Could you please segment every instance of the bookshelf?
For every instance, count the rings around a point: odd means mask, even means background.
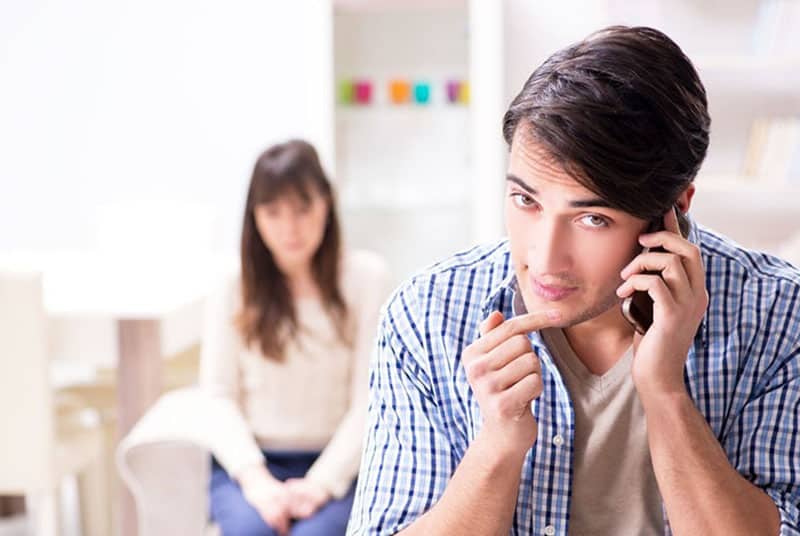
[[[646,0],[642,2],[563,0],[544,9],[528,0],[329,0],[330,48],[324,51],[327,78],[320,77],[320,84],[326,84],[329,120],[322,121],[330,156],[326,161],[339,191],[346,235],[351,245],[376,250],[389,260],[397,282],[429,263],[470,244],[502,236],[502,195],[506,150],[499,131],[504,110],[532,70],[553,52],[610,24],[648,25],[661,29],[678,42],[697,67],[708,92],[712,126],[709,154],[697,180],[698,191],[693,211],[697,219],[749,246],[774,250],[778,241],[800,231],[800,198],[790,156],[781,164],[754,149],[754,126],[761,124],[761,138],[770,138],[768,125],[800,116],[800,15],[789,9],[797,0],[732,0],[728,2],[696,2],[692,0]],[[387,85],[397,78],[430,83],[430,101],[426,106],[391,104]],[[372,96],[368,106],[343,105],[338,96],[342,80],[370,80]],[[470,82],[470,102],[456,106],[445,103],[444,85],[451,77]],[[790,155],[800,144],[787,141],[791,128],[785,130],[778,154]]]
[[[338,90],[333,110],[334,171],[342,208],[343,226],[350,245],[376,251],[387,259],[397,282],[423,267],[485,237],[501,235],[501,205],[490,207],[476,201],[483,198],[481,192],[502,184],[505,152],[499,133],[499,118],[502,113],[502,77],[492,76],[491,70],[501,57],[497,47],[502,31],[498,4],[467,0],[410,1],[406,0],[334,0],[332,13],[333,85]],[[409,99],[397,103],[394,85],[398,83],[410,85]],[[425,99],[418,101],[416,85],[427,86]],[[491,116],[495,121],[492,129],[478,128]],[[482,147],[481,154],[473,156],[476,144]],[[357,85],[368,86],[359,97]],[[458,89],[454,94],[448,89],[453,83]]]

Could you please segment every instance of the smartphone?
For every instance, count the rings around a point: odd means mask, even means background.
[[[635,291],[632,295],[624,299],[622,303],[622,312],[624,316],[633,326],[638,333],[644,335],[653,322],[653,300],[646,291]],[[652,222],[645,233],[653,233],[664,229],[663,217],[657,220]],[[665,252],[664,248],[660,247],[653,248],[643,248],[643,254],[650,251],[657,252]],[[642,273],[653,275],[661,273],[656,271],[646,271]],[[681,234],[685,237],[687,233],[683,226],[681,228]]]

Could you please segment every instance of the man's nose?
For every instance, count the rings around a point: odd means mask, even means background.
[[[535,234],[528,250],[528,263],[534,274],[545,275],[555,275],[569,270],[571,266],[570,241],[569,233],[560,222],[555,221],[551,222],[543,222],[539,232]]]

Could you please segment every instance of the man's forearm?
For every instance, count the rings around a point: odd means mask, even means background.
[[[403,536],[424,535],[429,536],[460,534],[507,535],[510,530],[517,499],[524,453],[517,453],[499,456],[489,438],[479,434],[470,446],[447,486],[445,492],[436,505],[399,534]]]
[[[731,465],[705,419],[697,409],[688,394],[682,393],[654,399],[642,398],[647,417],[648,435],[653,466],[673,533],[679,536],[700,534],[715,535],[778,535],[780,528],[780,517],[776,506],[768,495],[740,475]]]

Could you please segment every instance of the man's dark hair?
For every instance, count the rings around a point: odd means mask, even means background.
[[[508,109],[503,119],[503,135],[510,147],[517,127],[526,129],[522,134],[540,148],[548,159],[560,166],[578,182],[617,208],[644,219],[654,219],[664,214],[695,177],[705,157],[709,140],[710,121],[705,90],[693,65],[677,45],[663,33],[652,28],[615,26],[598,31],[581,41],[555,53],[534,71]]]

